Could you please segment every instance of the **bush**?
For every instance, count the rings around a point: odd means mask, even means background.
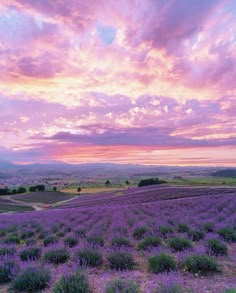
[[[173,229],[170,227],[166,226],[162,226],[161,228],[160,226],[160,231],[163,236],[166,237],[167,237],[167,234],[172,234],[173,233]]]
[[[159,288],[154,291],[154,293],[183,293],[186,291],[183,291],[183,290],[179,284],[172,284],[166,283],[168,284],[162,284],[161,283],[160,288]],[[188,290],[186,292],[190,293],[193,291]]]
[[[136,239],[141,239],[148,230],[149,229],[145,226],[141,226],[143,227],[138,227],[134,229],[133,233],[133,237]]]
[[[214,224],[212,223],[205,223],[203,226],[203,228],[207,233],[215,231],[214,230]]]
[[[16,252],[15,248],[2,247],[1,249],[0,247],[0,257],[3,256],[11,256]]]
[[[99,251],[89,248],[84,248],[76,253],[76,258],[78,258],[80,266],[81,265],[86,266],[97,267],[101,265],[102,263],[102,255]]]
[[[56,249],[53,249],[45,253],[43,257],[43,261],[46,262],[52,263],[56,265],[64,263],[68,261],[69,259],[69,255],[68,251],[64,248],[60,248]]]
[[[49,284],[51,278],[49,270],[44,268],[31,267],[27,267],[23,272],[16,276],[11,285],[10,290],[12,292],[36,292],[45,289]]]
[[[115,247],[120,247],[124,246],[129,247],[131,246],[131,243],[129,239],[124,237],[115,237],[117,238],[113,238],[111,242],[111,245]]]
[[[176,237],[175,237],[169,240],[169,247],[174,250],[177,251],[183,251],[183,250],[191,248],[192,246],[190,241],[184,238]]]
[[[218,271],[218,265],[216,261],[212,258],[207,256],[208,255],[200,255],[200,254],[198,255],[190,256],[186,258],[184,263],[188,271],[189,271],[195,274],[200,273],[200,274],[204,274],[210,272]]]
[[[101,236],[93,235],[91,236],[89,236],[86,238],[89,243],[95,246],[95,245],[104,246],[104,241],[102,237]]]
[[[149,265],[149,270],[153,273],[169,272],[175,270],[176,268],[176,263],[175,258],[167,254],[161,253],[163,254],[153,256],[148,259]]]
[[[197,230],[189,230],[188,233],[189,238],[193,241],[198,241],[204,238],[205,237],[205,233],[203,231]]]
[[[21,239],[24,239],[22,240],[33,237],[35,234],[35,232],[31,230],[27,231],[22,232],[21,237]]]
[[[15,262],[10,261],[8,262],[4,262],[4,263],[0,265],[0,284],[6,283],[11,281],[15,276],[17,273],[19,269],[19,268],[15,263]]]
[[[152,246],[150,247],[158,247],[161,243],[161,241],[159,237],[154,236],[150,236],[146,238],[142,241],[138,243],[138,250],[146,250],[148,247]]]
[[[189,227],[185,224],[181,223],[178,225],[178,232],[180,233],[184,233],[189,231]]]
[[[134,282],[130,280],[125,280],[117,279],[108,283],[107,287],[105,292],[108,293],[139,293],[140,291],[138,285]]]
[[[58,242],[58,238],[57,238],[54,236],[50,236],[46,238],[45,238],[43,242],[45,247],[50,246],[48,245],[54,244]]]
[[[148,179],[143,179],[138,183],[138,187],[146,186],[150,185],[154,185],[159,184],[168,183],[164,180],[160,180],[159,178],[152,178]]]
[[[7,244],[20,244],[20,238],[18,236],[14,235],[11,235],[9,236],[4,239],[4,243]]]
[[[27,239],[26,241],[26,245],[29,246],[36,244],[36,240],[34,239]]]
[[[80,228],[75,231],[75,235],[78,237],[85,237],[86,235],[86,230],[84,228]]]
[[[64,231],[60,231],[56,233],[56,236],[57,238],[64,237],[66,233]]]
[[[217,232],[225,241],[230,242],[236,242],[236,231],[232,228],[228,227],[224,227],[226,228],[223,228],[217,231],[219,232]]]
[[[20,253],[20,259],[23,261],[30,261],[28,260],[32,261],[37,260],[40,258],[41,254],[41,249],[36,247],[31,247],[33,248],[28,248],[24,250]]]
[[[109,266],[111,269],[122,270],[132,270],[134,267],[135,263],[131,254],[127,252],[113,252],[109,254],[107,258],[109,262]]]
[[[89,285],[87,275],[82,271],[78,270],[76,273],[77,274],[71,274],[66,276],[62,276],[62,277],[59,282],[57,282],[54,288],[53,292],[56,293],[89,293]]]
[[[216,256],[223,255],[227,255],[227,246],[223,243],[216,239],[210,239],[212,240],[208,240],[207,245],[207,247],[208,253]]]
[[[68,237],[64,240],[64,244],[70,247],[71,248],[77,245],[78,244],[78,240],[74,237],[68,236],[70,237]]]
[[[48,230],[44,230],[40,229],[39,239],[44,239],[48,236],[49,232]]]

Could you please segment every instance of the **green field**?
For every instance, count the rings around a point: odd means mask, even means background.
[[[180,179],[168,180],[169,185],[170,184],[185,185],[226,185],[236,185],[236,178],[222,177],[196,177],[194,178],[184,178]]]

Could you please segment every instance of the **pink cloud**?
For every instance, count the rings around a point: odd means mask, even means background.
[[[235,146],[235,111],[236,89],[234,81],[236,74],[235,35],[235,19],[236,7],[234,1],[218,1],[213,0],[201,1],[174,0],[102,1],[98,2],[81,0],[57,1],[3,0],[0,5],[0,52],[2,57],[0,61],[0,103],[2,111],[0,118],[0,135],[3,147],[13,150],[19,148],[32,150],[32,159],[35,150],[47,158],[51,156],[50,145],[62,144],[66,152],[70,152],[67,143],[74,150],[82,148],[85,156],[84,144],[101,150],[104,145],[111,152],[111,148],[121,146],[125,157],[125,148],[141,149],[146,158],[149,148],[197,148]]]

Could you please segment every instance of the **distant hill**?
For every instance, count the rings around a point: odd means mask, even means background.
[[[211,174],[212,176],[217,177],[225,177],[236,178],[236,169],[226,169],[224,170],[219,170],[212,173]]]

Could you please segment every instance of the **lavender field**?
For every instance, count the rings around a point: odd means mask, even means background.
[[[0,292],[62,292],[131,293],[135,292],[152,293],[180,293],[184,292],[199,293],[205,292],[224,293],[236,292],[236,189],[224,188],[157,188],[153,186],[148,188],[127,189],[123,194],[105,194],[98,197],[94,196],[82,197],[64,204],[60,208],[43,211],[0,215]]]

